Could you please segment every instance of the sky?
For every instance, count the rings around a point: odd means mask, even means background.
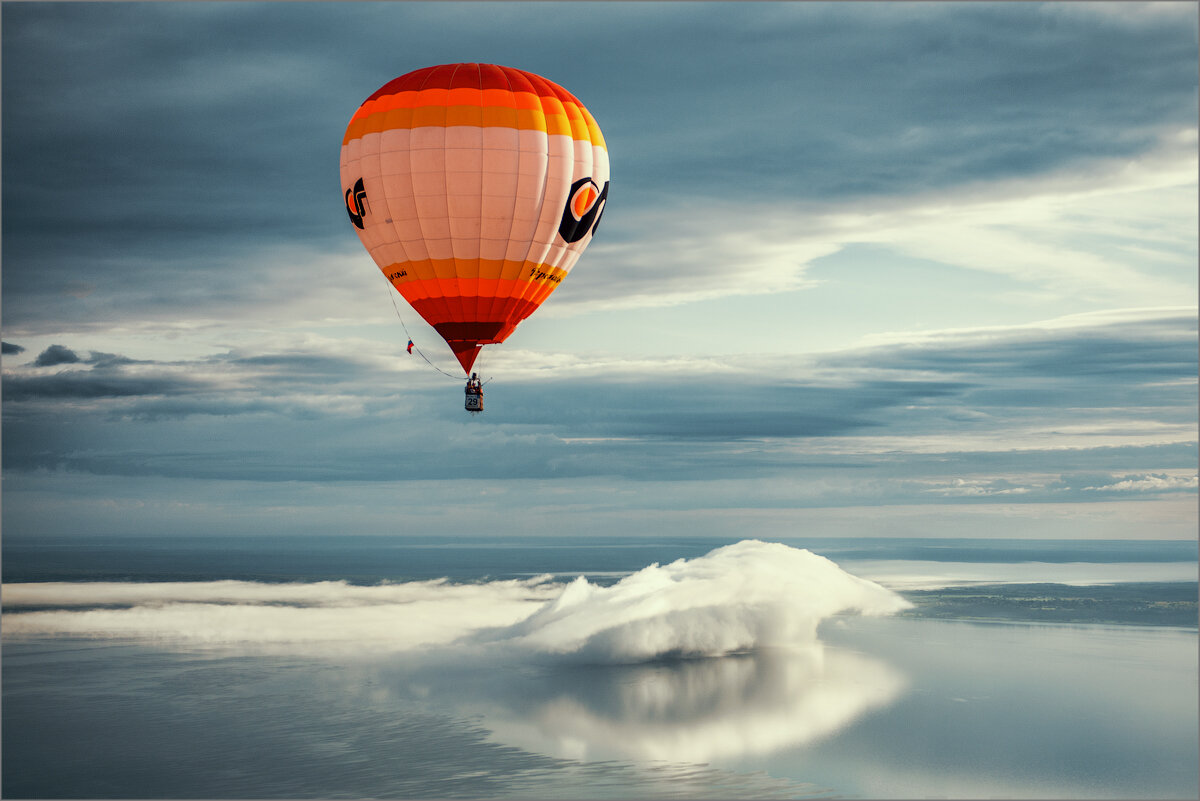
[[[1194,3],[251,2],[4,3],[0,7],[2,106],[3,533],[8,537],[311,534],[794,537],[808,536],[1194,539],[1197,523],[1197,8]],[[388,286],[347,221],[337,165],[342,135],[358,104],[390,79],[420,67],[466,60],[533,71],[566,87],[592,111],[608,142],[613,181],[601,228],[567,281],[503,345],[486,347],[477,365],[487,383],[487,411],[475,418],[463,411],[461,383],[404,351],[409,336],[440,370],[460,374],[449,348]]]

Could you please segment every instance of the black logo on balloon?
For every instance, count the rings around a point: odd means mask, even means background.
[[[347,211],[353,224],[360,229],[364,228],[363,219],[367,209],[364,182],[361,178],[356,181],[352,189],[348,189],[345,194]]]
[[[594,234],[598,226],[608,194],[609,184],[607,180],[602,189],[588,176],[578,180],[572,184],[560,223],[559,234],[567,243],[574,243],[580,240],[590,232]]]

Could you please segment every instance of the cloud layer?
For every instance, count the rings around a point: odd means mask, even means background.
[[[764,648],[814,643],[818,622],[836,613],[852,610],[868,614],[887,614],[908,607],[907,602],[879,585],[851,576],[824,557],[778,544],[745,541],[718,549],[704,557],[645,568],[610,587],[596,587],[580,576],[555,599],[521,622],[495,637],[512,640],[518,648],[577,655],[589,660],[639,662],[664,656],[715,656]]]
[[[387,481],[449,478],[546,479],[610,475],[663,480],[762,477],[807,465],[833,476],[842,470],[885,467],[903,450],[906,478],[924,500],[999,494],[1088,493],[1090,497],[1193,490],[1195,473],[1185,471],[1195,442],[1195,320],[1190,314],[1163,310],[1116,322],[1084,318],[1036,326],[935,333],[918,340],[796,359],[792,378],[773,379],[766,365],[743,359],[686,360],[664,368],[650,360],[601,365],[567,361],[550,370],[516,352],[493,366],[505,379],[489,386],[488,427],[474,426],[456,406],[457,391],[413,365],[401,374],[387,361],[336,351],[344,342],[251,356],[229,353],[181,362],[134,360],[103,353],[62,361],[68,345],[55,346],[4,370],[6,468],[10,470],[64,469],[92,474],[276,481]],[[972,475],[926,472],[970,457],[978,465]],[[554,401],[554,414],[534,413],[549,399]],[[1092,466],[1076,452],[1093,448]]]
[[[623,759],[695,762],[773,752],[826,738],[869,710],[891,704],[907,683],[897,671],[869,656],[824,648],[816,637],[816,623],[837,613],[887,614],[909,606],[902,598],[807,551],[756,541],[742,541],[693,559],[648,566],[606,588],[545,578],[456,584],[444,580],[360,586],[337,582],[279,584],[227,581],[179,583],[57,583],[5,584],[5,645],[54,637],[92,638],[190,653],[236,655],[269,653],[339,659],[335,681],[354,684],[347,692],[372,694],[372,706],[410,707],[414,699],[432,699],[464,716],[484,718],[492,737],[506,744],[566,759],[589,760]]]
[[[744,541],[696,559],[646,567],[608,587],[595,587],[582,578],[564,586],[547,576],[528,580],[456,584],[445,580],[364,586],[331,581],[308,584],[266,584],[237,581],[178,583],[41,583],[5,586],[5,637],[68,636],[146,639],[177,647],[212,645],[248,647],[275,646],[377,652],[421,650],[458,643],[485,643],[505,654],[567,655],[595,663],[636,663],[666,657],[697,657],[815,644],[817,623],[833,614],[852,610],[869,614],[887,614],[908,607],[907,602],[877,584],[847,574],[825,558],[780,544]]]
[[[465,23],[461,7],[432,4],[241,3],[236,6],[113,4],[69,8],[17,3],[4,9],[4,205],[6,324],[28,330],[51,330],[67,317],[95,322],[226,318],[298,293],[314,304],[336,286],[329,269],[342,255],[362,256],[344,218],[333,151],[355,106],[383,82],[411,68],[462,58],[516,64],[567,84],[600,119],[613,152],[614,186],[603,239],[557,305],[583,308],[672,304],[738,293],[770,293],[807,286],[806,266],[854,242],[874,242],[972,269],[1005,273],[1064,292],[1118,293],[1136,283],[1149,303],[1189,282],[1158,275],[1150,262],[1194,256],[1194,237],[1148,236],[1143,224],[1195,209],[1196,48],[1185,8],[1147,8],[1127,16],[1052,4],[930,6],[885,11],[875,7],[710,3],[660,7],[565,6],[548,15],[543,4],[480,5]],[[621,59],[582,58],[568,30],[587,30],[594,43],[621,42]],[[444,31],[453,27],[456,46],[446,50]],[[1115,203],[1125,224],[1110,226]],[[405,56],[395,57],[399,30]]]

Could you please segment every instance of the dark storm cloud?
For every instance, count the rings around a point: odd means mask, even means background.
[[[677,83],[686,87],[661,99],[661,117],[681,124],[659,128],[661,161],[636,165],[673,193],[684,183],[695,192],[701,183],[743,196],[765,194],[822,199],[893,193],[948,186],[965,180],[1027,175],[1090,157],[1129,154],[1149,146],[1161,125],[1188,126],[1195,115],[1195,33],[1167,21],[1149,24],[1067,14],[1049,4],[904,4],[775,4],[731,19],[718,7],[698,16],[688,33],[705,59],[689,62]],[[635,66],[651,47],[630,47]],[[744,123],[738,128],[720,123],[726,114]],[[1154,41],[1164,43],[1163,60],[1157,58]]]
[[[472,479],[538,480],[606,476],[653,482],[805,476],[829,498],[894,497],[898,488],[924,502],[982,502],[1000,497],[1019,502],[1189,492],[1187,477],[1163,469],[1195,468],[1195,443],[1105,440],[1103,429],[1117,422],[1132,432],[1195,428],[1196,410],[1194,320],[1164,319],[1081,328],[969,333],[902,348],[891,346],[827,356],[815,372],[797,365],[780,381],[778,371],[661,375],[599,374],[558,380],[509,378],[488,387],[488,410],[481,421],[466,417],[457,384],[421,381],[422,373],[399,375],[378,365],[320,353],[222,354],[188,363],[123,362],[110,354],[92,354],[95,366],[48,374],[32,365],[5,368],[5,470],[61,469],[98,474],[316,482]],[[1094,445],[1046,448],[1021,445],[1024,430],[1095,426]],[[919,447],[865,454],[837,444],[842,438],[901,437]],[[1055,367],[1085,355],[1088,343],[1105,350],[1108,373]],[[925,438],[960,437],[963,444],[920,452]],[[957,483],[952,477],[982,473],[992,477]],[[1053,476],[1027,481],[1027,473]],[[1154,370],[1133,369],[1150,360]],[[820,439],[816,452],[805,444]]]
[[[5,375],[2,388],[5,403],[38,400],[120,398],[184,393],[195,390],[199,385],[195,382],[184,379],[163,377],[135,376],[116,374],[105,371],[66,370],[50,375]]]
[[[84,399],[128,397],[165,394],[184,391],[188,385],[175,381],[117,376],[96,377],[80,371],[67,371],[51,376],[38,377],[18,376],[4,379],[3,394],[5,402],[26,401],[36,399]]]
[[[87,359],[87,363],[97,368],[106,368],[119,367],[125,365],[142,364],[147,362],[132,359],[123,355],[101,352],[92,351]]]
[[[33,365],[41,367],[59,365],[62,364],[73,364],[82,361],[75,352],[61,345],[51,345],[39,354]]]
[[[91,351],[86,360],[64,345],[53,345],[23,368],[5,369],[2,388],[5,403],[92,399],[122,399],[122,404],[106,411],[119,417],[150,419],[196,415],[233,415],[265,412],[285,414],[296,408],[287,393],[308,390],[312,385],[327,388],[362,376],[363,366],[349,359],[309,354],[263,354],[249,357],[223,353],[203,360],[183,363],[136,360],[119,354]],[[74,366],[48,375],[38,367]],[[21,407],[9,407],[17,416],[27,412]]]
[[[1155,426],[1195,427],[1197,421],[1195,376],[1198,372],[1195,317],[1167,318],[1060,330],[1035,328],[1002,334],[984,332],[910,345],[881,347],[826,356],[822,362],[827,370],[909,375],[940,375],[949,382],[958,380],[960,390],[937,402],[894,407],[876,416],[890,434],[940,431],[968,437],[989,427],[1094,428],[1098,439],[1108,425],[1154,430]],[[1096,450],[1090,458],[1103,462],[1103,455]]]
[[[317,247],[344,232],[338,224],[336,149],[352,107],[338,103],[338,54],[288,35],[287,12],[273,19],[256,5],[135,3],[86,6],[29,4],[4,6],[4,216],[5,298],[69,294],[85,297],[70,310],[92,317],[119,311],[230,302],[264,277],[242,268],[241,260],[261,263],[260,252],[284,245]],[[22,304],[9,304],[10,319],[23,320]]]
[[[748,375],[735,382],[720,379],[656,378],[632,382],[602,379],[542,382],[503,390],[503,399],[497,403],[497,416],[505,425],[546,427],[564,436],[625,436],[724,441],[742,439],[836,436],[864,432],[881,425],[875,412],[961,392],[962,383],[897,380],[872,380],[833,386],[779,380],[772,377]],[[555,412],[551,418],[510,413],[507,409],[542,409],[544,397],[555,398]]]
[[[3,342],[2,345],[2,349],[0,353],[8,355],[13,355],[21,353],[25,351],[25,348],[19,345],[11,343]]]
[[[830,362],[845,366],[875,364],[903,370],[933,370],[944,373],[960,372],[998,377],[1083,379],[1101,378],[1108,382],[1147,382],[1181,377],[1197,367],[1196,336],[1196,318],[1190,315],[1144,322],[1135,322],[1069,331],[1034,331],[997,340],[966,342],[951,340],[944,345],[905,345],[873,349],[859,357],[833,356]]]
[[[536,71],[567,85],[593,110],[606,132],[614,162],[614,200],[605,219],[609,237],[622,241],[622,218],[685,196],[765,202],[906,193],[983,179],[1027,175],[1094,157],[1132,156],[1150,147],[1164,128],[1193,125],[1196,114],[1196,31],[1172,15],[1120,15],[1068,8],[1069,4],[567,3],[363,3],[6,3],[3,7],[3,225],[6,313],[11,325],[62,314],[113,319],[167,309],[222,308],[281,279],[250,268],[284,245],[319,252],[357,249],[337,185],[337,150],[347,121],[359,102],[387,79],[420,66],[462,60],[493,61]],[[65,295],[80,299],[66,311],[45,299]]]
[[[256,374],[259,381],[295,383],[343,381],[362,378],[363,366],[351,358],[298,353],[283,354],[270,354],[229,358],[227,362],[231,367],[248,369]]]

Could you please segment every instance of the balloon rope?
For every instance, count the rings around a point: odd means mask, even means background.
[[[484,373],[484,365],[487,360],[483,348],[481,347],[478,352],[475,370],[476,373]],[[493,379],[490,376],[481,382],[481,386],[488,384]]]
[[[414,341],[399,311],[398,306],[395,301],[395,293],[393,285],[388,281],[386,276],[383,277],[388,286],[388,295],[398,318],[408,338],[409,343]],[[419,347],[414,344],[413,348],[424,361],[440,373],[457,381],[461,380],[460,377],[444,371],[430,360]]]

